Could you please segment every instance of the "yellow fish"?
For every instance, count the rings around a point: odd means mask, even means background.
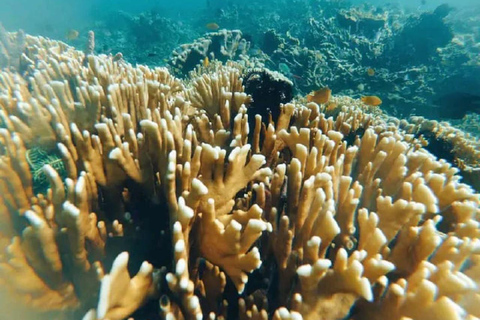
[[[203,61],[203,67],[205,67],[205,68],[209,66],[209,58],[207,57],[205,57]]]
[[[339,105],[335,102],[330,102],[332,103],[328,103],[326,107],[327,112],[328,111],[332,111],[335,110],[338,106]]]
[[[219,29],[219,25],[217,23],[213,22],[206,24],[206,28],[209,30],[214,31]]]
[[[318,104],[324,104],[328,102],[330,100],[331,96],[331,90],[327,87],[314,91],[306,96],[308,102],[314,102]]]
[[[375,96],[362,96],[361,99],[362,102],[367,105],[372,106],[379,106],[381,103],[382,105],[382,101],[379,97]]]
[[[69,40],[74,40],[78,38],[79,34],[79,32],[77,30],[71,29],[67,32],[66,37],[66,39]]]
[[[367,71],[368,76],[374,76],[375,74],[375,70],[372,68],[368,68]]]

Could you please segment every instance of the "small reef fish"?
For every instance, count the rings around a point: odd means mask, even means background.
[[[308,102],[314,102],[318,104],[324,104],[328,102],[330,100],[331,96],[331,90],[327,87],[314,91],[306,96]]]
[[[379,97],[375,96],[362,96],[361,99],[362,102],[367,105],[372,106],[379,106],[381,103],[382,105],[382,101]]]
[[[207,23],[206,26],[207,29],[213,31],[217,30],[219,29],[219,25],[217,23],[213,22],[209,23]]]
[[[291,74],[290,68],[289,68],[287,64],[281,62],[281,63],[278,64],[278,65],[280,72],[287,76]]]
[[[326,111],[334,111],[338,106],[339,105],[335,102],[329,102],[326,107]]]
[[[72,41],[70,40],[74,40],[78,38],[79,34],[79,32],[77,30],[71,29],[67,32],[66,37],[66,39]]]
[[[209,66],[209,59],[210,58],[206,57],[203,59],[203,63],[202,63],[205,68]]]
[[[375,70],[372,68],[368,68],[367,71],[368,76],[372,77],[373,76],[375,75]]]

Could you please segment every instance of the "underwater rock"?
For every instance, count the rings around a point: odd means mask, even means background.
[[[284,104],[290,102],[293,97],[293,83],[280,73],[266,69],[255,69],[249,72],[244,78],[245,92],[252,96],[253,100],[248,111],[248,113],[253,116],[249,116],[249,122],[253,122],[251,128],[254,128],[255,119],[255,115],[261,115],[263,123],[268,123],[270,113],[272,118],[275,122],[280,114],[280,104]]]
[[[411,65],[427,63],[434,57],[438,56],[437,48],[444,47],[452,40],[454,35],[450,26],[444,21],[444,17],[448,14],[449,10],[447,7],[441,6],[434,11],[424,13],[417,17],[411,17],[404,26],[399,34],[394,37],[390,50],[386,50],[383,56],[393,68],[401,68],[407,65]]]
[[[227,30],[223,29],[216,32],[211,32],[189,44],[185,44],[174,50],[168,64],[171,66],[174,73],[179,76],[183,76],[187,75],[189,71],[193,70],[197,64],[198,64],[207,57],[213,59],[213,58],[224,62],[228,60],[234,60],[239,58],[243,55],[246,55],[251,44],[243,37],[241,30]]]
[[[445,18],[453,9],[451,6],[445,3],[441,5],[440,5],[433,11],[433,15],[434,15],[440,18]]]
[[[14,34],[12,33],[7,33],[2,24],[0,22],[0,69],[9,67],[12,70],[23,72],[21,62],[21,55],[25,47],[25,33],[21,30],[20,30]]]
[[[282,43],[284,43],[283,39],[272,29],[270,29],[264,33],[263,40],[261,48],[263,52],[270,55],[271,54],[280,47]]]

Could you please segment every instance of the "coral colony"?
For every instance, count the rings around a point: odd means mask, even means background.
[[[360,100],[333,94],[323,103],[291,98],[292,82],[283,76],[242,63],[201,60],[180,52],[176,58],[184,64],[200,64],[182,81],[165,68],[130,65],[119,55],[94,55],[94,36],[91,32],[87,48],[83,53],[63,43],[39,37],[1,31],[0,44],[0,193],[0,303],[4,319],[299,319],[417,319],[426,320],[477,319],[480,315],[480,199],[465,181],[478,180],[478,173],[469,164],[479,156],[468,136],[451,137],[452,127],[418,118],[409,122],[388,117]],[[230,43],[220,31],[218,51],[229,57],[244,49],[238,36]],[[451,146],[450,162],[436,158],[443,146]]]

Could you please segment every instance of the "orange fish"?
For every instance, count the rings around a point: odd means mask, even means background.
[[[375,74],[375,70],[372,68],[368,68],[367,71],[368,76],[374,76]]]
[[[338,106],[339,105],[335,102],[330,102],[332,103],[328,103],[326,107],[327,112],[328,111],[332,111],[335,110]]]
[[[331,96],[331,90],[327,87],[314,91],[306,96],[308,102],[314,102],[318,104],[324,104],[328,102],[330,100]]]
[[[213,22],[206,24],[206,28],[209,30],[214,31],[219,29],[219,25],[217,23]]]
[[[381,103],[382,105],[382,101],[379,97],[375,96],[362,96],[361,99],[362,102],[367,105],[372,106],[379,106]]]
[[[209,65],[209,58],[207,57],[205,57],[203,61],[203,67],[208,67]]]

